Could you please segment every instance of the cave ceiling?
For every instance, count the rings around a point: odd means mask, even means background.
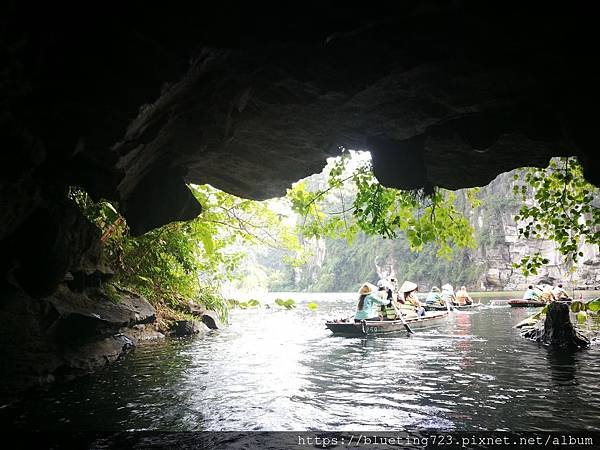
[[[3,203],[1,238],[10,234],[47,198],[71,185],[81,186],[93,196],[116,201],[136,235],[171,221],[192,218],[202,211],[184,183],[209,184],[242,197],[264,199],[283,195],[292,182],[322,170],[327,157],[337,155],[341,148],[371,150],[376,177],[386,186],[408,189],[437,186],[453,189],[484,185],[503,172],[522,166],[544,166],[552,156],[577,155],[584,164],[587,179],[600,186],[597,157],[591,147],[595,108],[590,95],[596,82],[591,70],[596,55],[589,12],[578,2],[557,5],[501,2],[374,2],[353,8],[342,2],[283,2],[271,7],[225,1],[149,6],[141,2],[107,3],[103,10],[90,10],[88,5],[40,5],[34,10],[18,2],[10,4],[2,22],[1,50],[5,64],[0,85],[3,100],[1,122],[3,144],[0,193]]]

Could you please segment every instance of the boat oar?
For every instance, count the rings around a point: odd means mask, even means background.
[[[391,300],[392,306],[393,306],[397,316],[401,319],[400,320],[406,329],[409,334],[414,334],[414,333],[407,323],[405,322],[403,318],[402,313],[396,306],[393,300]]]

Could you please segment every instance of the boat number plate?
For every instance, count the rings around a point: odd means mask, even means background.
[[[367,327],[367,333],[377,333],[378,330],[377,327]]]

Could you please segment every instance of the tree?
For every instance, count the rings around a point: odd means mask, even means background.
[[[549,239],[556,242],[558,250],[564,257],[567,264],[574,265],[583,254],[580,247],[585,244],[600,245],[599,227],[600,223],[600,210],[597,198],[599,190],[585,180],[581,166],[575,157],[560,157],[552,160],[547,169],[527,168],[514,176],[515,182],[514,193],[521,196],[523,202],[527,202],[528,197],[532,197],[534,201],[529,204],[525,203],[514,220],[519,224],[518,234],[525,238],[538,238]],[[536,274],[538,269],[549,261],[538,252],[524,257],[519,263],[515,263],[515,268],[520,268],[525,275]]]
[[[190,189],[203,207],[203,213],[196,219],[186,222],[174,222],[137,237],[130,237],[125,219],[117,212],[117,208],[105,200],[95,202],[82,190],[75,188],[70,189],[69,197],[77,203],[86,217],[101,229],[106,261],[115,271],[117,283],[144,295],[155,304],[165,305],[174,309],[181,309],[190,300],[199,301],[209,308],[226,313],[226,304],[219,294],[220,283],[234,276],[235,270],[242,262],[247,248],[254,245],[263,245],[281,249],[287,252],[291,261],[302,257],[302,248],[294,229],[283,221],[283,217],[269,207],[268,203],[242,199],[218,190],[207,185],[201,186],[190,185]]]
[[[441,189],[434,189],[432,193],[426,194],[422,191],[405,191],[382,186],[374,177],[370,160],[365,160],[352,167],[352,152],[343,151],[341,156],[333,160],[326,169],[328,173],[327,186],[310,190],[305,181],[297,183],[286,194],[293,208],[303,219],[299,227],[304,236],[317,237],[327,236],[334,237],[344,237],[351,242],[359,230],[371,235],[379,235],[393,240],[400,233],[404,233],[413,251],[421,251],[426,243],[434,242],[437,246],[437,255],[448,257],[454,247],[474,247],[473,230],[466,217],[458,211],[455,203],[456,197],[453,192]],[[329,200],[334,196],[338,198],[343,210],[331,210]],[[478,206],[478,202],[475,196],[476,190],[471,190],[468,196],[472,207]]]

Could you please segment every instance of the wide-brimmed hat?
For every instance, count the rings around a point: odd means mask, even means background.
[[[365,282],[361,287],[358,292],[361,295],[366,295],[371,293],[377,291],[378,288],[374,285],[368,282]]]
[[[452,285],[448,284],[444,284],[442,287],[442,290],[451,291],[453,291],[453,289]]]
[[[417,284],[414,283],[409,281],[405,281],[400,288],[399,291],[404,293],[405,292],[410,292],[418,288]]]

